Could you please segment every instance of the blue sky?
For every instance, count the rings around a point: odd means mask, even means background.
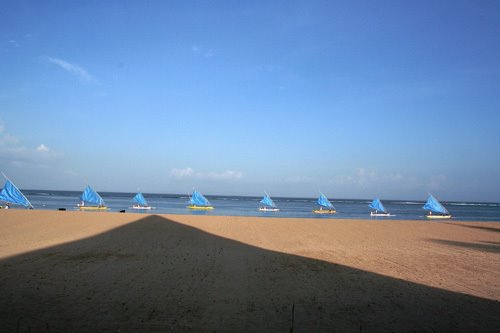
[[[273,196],[317,196],[320,190],[332,198],[425,199],[429,191],[442,200],[500,201],[500,3],[496,1],[429,1],[409,2],[387,1],[251,1],[245,4],[233,1],[2,1],[0,7],[0,167],[20,188],[79,190],[90,184],[99,191],[137,191],[164,193],[188,193],[194,187],[206,194],[261,195],[265,190]]]

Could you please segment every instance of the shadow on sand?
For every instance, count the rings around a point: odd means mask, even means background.
[[[456,224],[458,223],[443,222],[449,225],[453,225],[454,226],[467,228],[478,229],[492,232],[499,233],[500,233],[500,228],[489,227],[487,226],[482,226],[466,224]]]
[[[461,247],[476,250],[494,253],[500,253],[500,243],[484,241],[476,242],[465,242],[448,240],[438,239],[429,239],[429,241],[454,247]]]
[[[98,331],[121,332],[184,332],[191,331],[216,332],[433,332],[483,332],[494,331],[500,327],[500,302],[447,291],[313,259],[270,251],[213,235],[159,216],[148,216],[130,224],[93,237],[16,256],[0,261],[0,325],[2,331],[94,332]]]

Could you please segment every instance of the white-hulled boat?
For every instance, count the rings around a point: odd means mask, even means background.
[[[138,192],[134,197],[132,200],[136,203],[132,206],[132,209],[141,210],[150,210],[155,208],[153,207],[151,207],[146,200],[141,192]]]
[[[388,212],[387,211],[380,200],[381,199],[376,198],[370,203],[369,207],[373,209],[372,210],[369,214],[373,217],[385,217],[394,216],[396,215],[392,215]]]
[[[278,212],[280,209],[276,206],[274,202],[266,192],[262,200],[259,202],[263,204],[263,205],[259,207],[259,211],[270,212]]]

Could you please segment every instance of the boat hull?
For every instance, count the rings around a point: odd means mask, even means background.
[[[318,210],[313,210],[312,212],[316,214],[336,214],[336,210],[316,209]]]
[[[212,206],[202,206],[192,205],[188,205],[187,207],[188,209],[197,210],[212,210],[215,208]]]
[[[451,219],[452,216],[450,214],[446,215],[429,215],[429,214],[425,216],[428,219]]]
[[[154,209],[154,207],[148,206],[141,206],[133,205],[135,206],[131,207],[132,209],[141,210],[149,210]]]
[[[78,206],[79,210],[84,211],[93,211],[98,210],[96,211],[108,210],[108,207],[106,206]]]
[[[392,215],[389,213],[377,213],[371,212],[370,216],[375,217],[387,217],[394,216],[396,215]]]
[[[259,211],[268,212],[277,212],[281,210],[278,208],[273,208],[261,207],[260,206]]]

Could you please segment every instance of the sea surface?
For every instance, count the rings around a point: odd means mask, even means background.
[[[149,211],[139,211],[132,209],[134,193],[99,192],[112,213],[123,210],[140,214],[181,214],[227,216],[279,217],[285,218],[372,219],[396,219],[419,220],[424,219],[425,212],[422,208],[424,201],[410,201],[382,200],[387,210],[396,216],[371,218],[369,205],[371,199],[330,199],[338,213],[321,215],[312,213],[313,209],[317,208],[317,198],[297,198],[273,197],[275,204],[280,208],[280,212],[263,212],[259,211],[261,197],[241,196],[206,195],[215,209],[210,211],[194,211],[186,208],[189,198],[188,194],[179,195],[175,194],[153,194],[143,193],[149,204],[156,208]],[[441,202],[452,214],[453,220],[466,221],[500,221],[500,203],[464,202]],[[57,210],[61,208],[68,210],[77,210],[76,206],[82,192],[74,191],[32,190],[22,190],[35,209],[50,210]]]

